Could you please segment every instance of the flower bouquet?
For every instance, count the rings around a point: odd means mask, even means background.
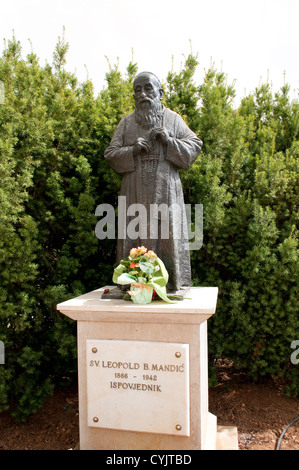
[[[131,249],[128,257],[121,261],[119,265],[114,269],[113,278],[113,283],[121,285],[130,285],[130,289],[128,293],[135,304],[146,304],[151,302],[156,295],[161,299],[169,303],[174,303],[167,296],[166,289],[166,285],[168,281],[168,273],[162,260],[151,250],[148,251],[144,246]]]

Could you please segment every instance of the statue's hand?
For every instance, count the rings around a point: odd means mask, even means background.
[[[139,154],[142,150],[148,153],[149,153],[150,149],[150,145],[148,141],[147,141],[143,138],[138,138],[135,143],[133,147],[133,154],[135,155]]]
[[[157,138],[161,140],[163,144],[167,144],[170,138],[170,136],[166,128],[165,128],[159,127],[161,128],[156,128],[152,130],[151,136],[154,140],[155,139]]]

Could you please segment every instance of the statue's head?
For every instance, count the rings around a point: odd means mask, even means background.
[[[157,123],[161,116],[162,108],[161,102],[163,95],[163,90],[159,78],[154,74],[150,72],[140,72],[135,78],[133,82],[133,89],[136,108],[137,119],[143,127],[153,127]]]
[[[139,103],[145,102],[149,100],[152,100],[160,102],[163,96],[163,90],[159,78],[154,74],[150,72],[140,72],[135,78],[133,82],[134,99],[137,107]]]

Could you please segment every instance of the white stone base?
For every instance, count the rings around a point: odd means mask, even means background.
[[[216,432],[214,428],[215,421],[212,414],[211,416],[211,426],[209,427],[209,431],[206,442],[205,446],[202,450],[218,450],[216,451],[225,450],[239,450],[238,445],[238,432],[236,427],[230,426],[217,426]],[[80,450],[79,444],[73,450]]]
[[[230,426],[217,426],[217,431],[216,450],[238,450],[238,432],[236,427]]]
[[[217,425],[217,417],[211,413],[208,413],[208,419],[207,428],[206,441],[203,450],[238,450],[238,433],[236,427],[228,426],[221,426]]]
[[[78,334],[79,407],[80,429],[80,449],[85,450],[219,450],[238,449],[236,428],[217,426],[217,418],[208,410],[208,365],[207,342],[207,320],[216,312],[218,289],[214,287],[199,287],[191,288],[189,298],[174,304],[156,301],[146,305],[138,305],[118,299],[103,299],[102,294],[106,287],[104,287],[58,305],[56,309],[77,322]],[[87,372],[87,345],[92,341],[113,341],[119,342],[128,341],[130,345],[139,342],[147,342],[155,347],[159,342],[163,351],[165,344],[177,343],[178,345],[188,345],[189,355],[188,369],[190,390],[188,394],[188,403],[190,397],[190,428],[185,435],[163,434],[159,426],[149,432],[137,432],[132,425],[126,431],[126,426],[114,428],[94,427],[88,423],[88,410],[89,406]],[[116,412],[112,403],[111,413]],[[132,406],[132,414],[134,422],[134,406]],[[97,422],[101,420],[96,416],[93,420]],[[145,398],[143,407],[146,408],[147,402]],[[185,399],[187,410],[189,405]],[[177,431],[182,429],[179,425]]]

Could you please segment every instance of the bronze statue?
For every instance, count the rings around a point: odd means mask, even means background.
[[[188,127],[179,115],[162,105],[163,90],[159,79],[153,74],[149,72],[143,72],[137,75],[133,83],[133,89],[136,106],[134,111],[121,120],[105,153],[105,159],[113,170],[122,176],[121,195],[126,197],[126,206],[132,208],[141,207],[145,209],[139,215],[139,225],[140,235],[137,240],[129,236],[118,238],[117,247],[117,262],[127,257],[131,248],[144,245],[147,249],[154,251],[163,261],[169,274],[169,281],[167,287],[167,292],[176,292],[191,286],[191,272],[187,222],[184,204],[183,193],[179,173],[180,169],[190,167],[199,155],[202,147],[202,142]],[[133,218],[133,212],[126,214],[126,223],[128,227]],[[161,234],[166,219],[169,230]]]

